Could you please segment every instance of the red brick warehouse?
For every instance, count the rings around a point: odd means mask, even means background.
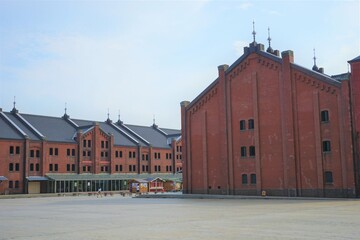
[[[359,195],[359,143],[358,139],[360,126],[360,56],[350,61],[351,72],[332,76],[324,75],[324,69],[316,67],[316,60],[314,55],[314,65],[311,70],[298,65],[294,61],[294,54],[291,50],[280,52],[269,47],[265,52],[264,45],[256,42],[254,33],[254,40],[249,46],[244,48],[244,54],[230,66],[222,65],[218,67],[218,77],[199,95],[191,102],[181,101],[183,157],[183,175],[184,193],[252,195],[301,196],[330,197],[354,197]]]
[[[11,112],[4,112],[0,107],[0,194],[11,193],[79,192],[97,191],[99,187],[106,191],[126,190],[130,179],[154,178],[159,177],[165,180],[170,180],[174,179],[181,180],[182,161],[181,152],[181,130],[160,128],[155,123],[151,126],[140,126],[125,124],[121,121],[112,122],[109,118],[101,123],[87,120],[73,119],[65,113],[63,117],[51,117],[19,113],[15,106]]]

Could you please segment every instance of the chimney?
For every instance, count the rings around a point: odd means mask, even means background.
[[[282,57],[284,62],[294,63],[294,54],[292,50],[286,50],[288,51],[283,51],[282,53]]]
[[[324,74],[324,68],[322,67],[320,68],[319,68],[318,72]]]

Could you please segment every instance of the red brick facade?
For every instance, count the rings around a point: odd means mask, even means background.
[[[63,118],[57,118],[28,115],[23,116],[16,111],[5,113],[0,108],[0,122],[2,130],[0,130],[0,176],[7,179],[0,182],[0,194],[9,193],[28,193],[29,178],[40,177],[45,177],[50,174],[54,174],[74,176],[85,175],[91,177],[97,175],[110,175],[107,179],[111,180],[111,176],[115,176],[119,179],[124,179],[130,174],[137,177],[166,174],[171,175],[180,171],[182,165],[181,154],[178,150],[181,145],[181,136],[179,130],[161,129],[155,125],[148,127],[134,126],[135,129],[139,129],[149,133],[149,138],[143,136],[121,122],[113,123],[109,120],[105,122],[79,125],[85,120],[72,121],[66,114]],[[58,129],[61,124],[71,130],[63,142],[61,138],[63,129]],[[41,183],[41,192],[49,192],[46,181]],[[48,131],[49,138],[59,138],[58,142],[47,138],[45,131]],[[38,123],[40,125],[49,124],[48,128],[42,127],[35,127]],[[152,134],[157,142],[152,143],[151,138]],[[115,141],[114,133],[118,139]]]
[[[360,62],[356,61],[351,63],[352,74],[345,74],[347,78],[339,80],[335,77],[328,76],[319,71],[310,70],[294,64],[294,55],[292,51],[284,51],[280,58],[276,52],[264,52],[263,45],[254,43],[244,49],[244,54],[232,66],[220,65],[218,78],[194,100],[190,103],[185,101],[181,103],[182,121],[182,132],[184,168],[183,175],[184,193],[225,194],[241,194],[258,195],[262,194],[284,196],[357,197],[358,173],[357,167],[359,159],[358,152],[357,132],[360,127]]]

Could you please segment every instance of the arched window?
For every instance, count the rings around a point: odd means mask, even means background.
[[[251,174],[250,177],[250,181],[251,179],[250,183],[252,184],[256,184],[256,174]]]
[[[248,129],[254,129],[254,120],[253,119],[249,119],[248,122]]]
[[[245,130],[246,128],[246,124],[245,120],[240,120],[240,130]]]
[[[249,155],[250,157],[254,157],[255,155],[255,146],[250,146],[249,149]]]
[[[248,184],[248,181],[247,174],[242,174],[242,184]]]
[[[321,122],[329,122],[329,114],[328,110],[325,110],[321,111]]]

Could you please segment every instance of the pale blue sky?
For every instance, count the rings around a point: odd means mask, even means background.
[[[117,121],[119,109],[124,123],[143,125],[151,125],[155,114],[156,122],[160,127],[180,128],[180,102],[184,100],[192,100],[217,77],[217,66],[223,64],[232,64],[243,52],[243,47],[252,41],[252,21],[255,20],[257,41],[267,45],[267,27],[271,28],[272,47],[281,51],[293,49],[296,63],[310,69],[313,64],[313,48],[316,48],[317,66],[325,68],[325,73],[330,75],[348,72],[347,62],[360,54],[360,1],[174,1],[12,1],[0,0],[0,107],[5,111],[11,110],[14,95],[20,112],[61,117],[64,113],[64,106],[66,101],[70,117],[101,121],[106,120],[108,108],[112,120]]]

